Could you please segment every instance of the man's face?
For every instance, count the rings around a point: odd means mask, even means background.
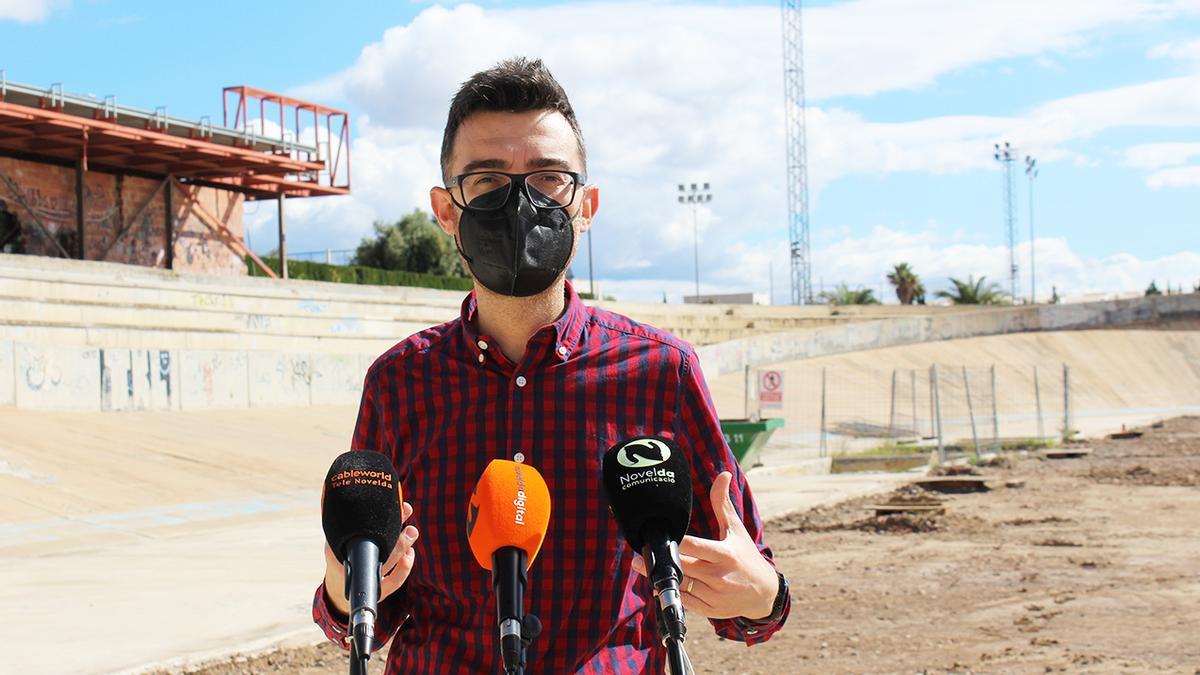
[[[460,125],[452,149],[448,170],[448,176],[456,176],[467,172],[492,169],[509,173],[522,173],[543,169],[561,169],[583,173],[583,165],[575,135],[566,119],[557,111],[538,110],[518,113],[502,112],[478,112],[471,115]],[[598,186],[586,185],[577,190],[573,202],[566,208],[573,219],[577,242],[580,235],[589,229],[599,202]],[[457,236],[461,211],[454,203],[449,192],[443,186],[431,189],[431,205],[439,224],[448,235]]]

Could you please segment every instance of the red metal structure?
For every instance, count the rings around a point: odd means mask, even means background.
[[[314,174],[298,174],[293,180],[305,188],[337,194],[350,192],[350,126],[348,114],[344,111],[247,86],[234,86],[223,89],[223,124],[228,128],[244,132],[253,131],[260,136],[278,140],[285,153],[300,161],[323,163],[325,169]],[[278,113],[277,130],[268,130],[268,111]],[[234,117],[230,121],[231,107]],[[252,118],[256,108],[258,115]]]
[[[165,107],[150,111],[118,105],[112,96],[102,99],[65,94],[61,85],[41,88],[9,82],[0,69],[0,156],[75,168],[78,251],[68,251],[52,241],[62,255],[84,258],[85,220],[84,178],[89,169],[156,180],[168,211],[172,213],[172,194],[182,194],[190,208],[220,241],[254,259],[271,276],[275,276],[217,216],[200,207],[195,196],[203,187],[240,193],[247,200],[276,199],[279,205],[279,246],[283,276],[287,277],[284,198],[350,194],[350,122],[344,111],[250,87],[229,87],[223,90],[224,126],[215,127],[203,117],[198,123],[168,116]],[[0,187],[25,211],[35,227],[52,240],[13,178],[0,174]],[[167,242],[174,242],[174,218],[167,218],[164,235]],[[269,128],[267,112],[278,112],[278,129]],[[172,243],[167,246],[167,267],[171,267]]]

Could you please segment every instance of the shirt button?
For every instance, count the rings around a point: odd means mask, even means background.
[[[523,376],[518,376],[515,381],[518,387],[524,387],[527,383],[527,379]]]
[[[557,350],[558,354],[562,356],[566,356],[568,352],[568,349],[564,346],[560,345]]]
[[[477,340],[477,346],[482,350],[487,350],[489,346],[487,342],[483,340],[479,340],[478,342]]]
[[[516,452],[513,457],[513,461],[520,463],[524,463],[525,457],[522,452]]]
[[[484,355],[479,353],[478,358],[479,363],[483,363],[485,359]]]

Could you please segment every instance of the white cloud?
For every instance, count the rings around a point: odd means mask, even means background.
[[[777,299],[786,298],[788,279],[779,8],[626,3],[590,3],[539,8],[493,10],[470,5],[428,8],[405,26],[390,28],[342,73],[291,92],[325,102],[341,101],[358,112],[354,145],[354,195],[348,199],[314,199],[306,212],[288,203],[293,247],[352,247],[376,219],[393,220],[415,207],[428,208],[428,188],[439,181],[438,157],[448,101],[462,80],[506,56],[541,55],[570,93],[589,145],[591,181],[602,186],[601,208],[594,232],[598,274],[608,279],[606,290],[647,287],[675,294],[692,293],[693,229],[691,212],[675,203],[677,182],[711,181],[715,200],[697,213],[702,287],[712,291],[766,290],[769,269],[774,267]],[[1200,117],[1200,75],[1138,84],[1054,100],[1014,115],[948,115],[910,121],[878,122],[851,110],[843,97],[930,86],[942,75],[1002,59],[1056,55],[1086,48],[1092,33],[1171,18],[1200,5],[1152,0],[1063,0],[1053,3],[863,0],[805,11],[809,101],[827,102],[807,109],[811,200],[816,204],[824,187],[846,176],[906,171],[942,174],[992,168],[991,143],[1008,139],[1046,164],[1058,160],[1093,167],[1099,160],[1082,155],[1074,143],[1113,128],[1141,126],[1194,127]],[[874,288],[887,266],[868,267],[867,252],[830,243],[815,229],[817,271],[830,282],[855,279],[871,268]],[[953,245],[929,243],[919,260],[1000,260],[994,247],[951,241]],[[260,215],[265,241],[274,220]]]
[[[1154,143],[1137,145],[1127,149],[1125,155],[1125,163],[1130,166],[1145,169],[1156,169],[1185,164],[1194,157],[1200,157],[1200,143],[1187,142],[1177,143]]]
[[[908,262],[924,281],[931,303],[936,290],[950,288],[949,278],[985,277],[1009,291],[1008,246],[957,241],[933,228],[911,233],[880,226],[864,237],[845,238],[832,244],[813,247],[812,258],[823,276],[814,279],[814,290],[830,289],[839,283],[871,289],[886,302],[896,302],[894,292],[884,276],[898,262]],[[1064,238],[1040,238],[1036,240],[1037,291],[1039,300],[1046,301],[1055,287],[1063,295],[1107,294],[1143,289],[1156,278],[1161,287],[1166,280],[1189,287],[1200,282],[1200,251],[1183,251],[1152,259],[1142,259],[1124,252],[1095,258],[1078,254]],[[788,303],[790,270],[783,240],[754,245],[741,244],[729,254],[736,263],[716,273],[701,268],[701,287],[703,292],[749,291],[767,293],[774,276],[774,303]],[[618,299],[637,302],[660,302],[664,290],[673,303],[694,292],[691,278],[675,280],[633,281],[597,279],[603,293],[616,295]],[[1016,246],[1019,297],[1029,296],[1029,242]]]
[[[1167,168],[1156,171],[1147,177],[1146,182],[1147,186],[1157,189],[1161,188],[1200,187],[1200,165]]]
[[[1174,128],[1195,127],[1200,116],[1200,74],[1158,80],[1061,98],[1035,108],[1030,116],[1030,125],[1022,131],[1036,139],[1053,142],[1069,139],[1082,139],[1089,138],[1104,130],[1132,126],[1148,126]]]
[[[1153,171],[1145,179],[1147,186],[1156,189],[1200,186],[1200,165],[1187,165],[1194,158],[1200,158],[1200,143],[1183,142],[1143,144],[1131,147],[1126,151],[1125,160],[1126,165]]]
[[[938,0],[864,0],[805,10],[805,58],[821,67],[810,69],[810,94],[816,99],[844,95],[868,95],[890,90],[919,88],[932,84],[940,75],[996,60],[1074,50],[1083,47],[1090,33],[1116,25],[1160,21],[1200,10],[1194,2],[1145,0],[1016,0],[1005,2]]]
[[[70,0],[0,0],[0,21],[7,20],[12,20],[20,22],[34,22],[46,19],[51,13],[68,5]]]
[[[1147,57],[1153,59],[1167,59],[1179,61],[1193,61],[1200,62],[1200,39],[1186,42],[1171,42],[1158,45],[1148,50]]]
[[[878,289],[883,275],[896,263],[906,261],[920,274],[931,297],[934,290],[949,287],[949,277],[964,278],[971,274],[999,283],[1006,292],[1010,288],[1007,245],[948,242],[934,229],[912,233],[877,226],[868,237],[846,239],[814,252],[814,260],[822,261],[822,268],[836,280]],[[1037,296],[1043,300],[1049,297],[1052,287],[1071,294],[1104,293],[1142,289],[1153,279],[1172,279],[1176,281],[1200,281],[1200,251],[1185,251],[1147,260],[1125,253],[1096,257],[1081,256],[1062,238],[1037,238],[1036,243]],[[1015,252],[1018,269],[1017,295],[1026,297],[1029,292],[1029,242],[1018,243]],[[885,297],[895,301],[889,287],[885,287]]]

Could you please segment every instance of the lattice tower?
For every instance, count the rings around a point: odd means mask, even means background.
[[[808,206],[808,180],[806,154],[805,92],[803,59],[802,4],[800,0],[781,0],[784,81],[788,211],[791,271],[791,300],[793,304],[809,304],[813,303]]]

